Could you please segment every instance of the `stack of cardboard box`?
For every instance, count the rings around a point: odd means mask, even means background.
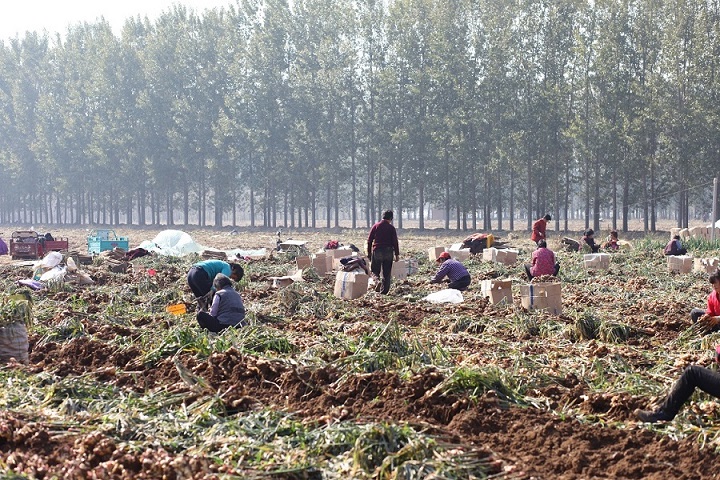
[[[492,247],[483,250],[483,260],[497,263],[501,263],[505,265],[513,265],[517,260],[518,250],[510,249],[499,249]]]
[[[696,227],[684,228],[672,228],[670,231],[670,237],[672,238],[676,235],[680,236],[682,240],[693,239],[708,241],[712,240],[713,226],[694,226]],[[720,228],[714,227],[715,235],[715,239],[720,241]]]

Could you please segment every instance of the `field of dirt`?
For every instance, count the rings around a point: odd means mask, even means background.
[[[564,313],[528,312],[521,307],[517,289],[525,280],[522,266],[533,248],[523,232],[507,233],[501,240],[520,250],[518,263],[507,267],[473,258],[466,262],[474,281],[460,305],[430,304],[421,298],[444,287],[428,283],[436,265],[427,259],[428,247],[458,243],[465,234],[437,230],[432,232],[401,231],[402,257],[418,259],[419,272],[393,284],[388,297],[371,292],[356,300],[344,301],[332,297],[333,277],[308,275],[304,282],[282,289],[271,288],[269,277],[293,271],[294,256],[275,253],[263,259],[243,260],[247,276],[240,286],[252,326],[218,335],[203,333],[190,313],[176,317],[165,312],[165,305],[180,302],[195,310],[184,276],[195,256],[180,259],[151,256],[135,260],[125,273],[112,273],[100,258],[82,268],[94,279],[95,285],[55,287],[35,292],[35,324],[30,330],[30,364],[10,364],[0,371],[0,472],[36,478],[364,478],[663,479],[719,479],[720,407],[707,396],[697,395],[674,421],[654,426],[636,421],[632,411],[652,405],[689,363],[712,365],[710,351],[720,334],[703,335],[690,328],[689,308],[703,305],[709,290],[705,273],[668,274],[661,251],[666,235],[649,238],[633,235],[635,248],[615,253],[608,271],[586,271],[579,253],[559,252]],[[276,232],[242,230],[237,234],[208,230],[188,231],[199,244],[223,250],[273,248]],[[283,239],[307,240],[310,252],[318,250],[330,239],[364,248],[366,231],[341,230],[330,232],[283,232]],[[513,305],[492,305],[480,293],[480,279],[511,278],[515,290]],[[32,266],[1,256],[0,275],[6,290],[32,275]],[[370,426],[383,439],[360,449],[364,434],[327,445],[317,439],[343,428],[361,430]],[[51,231],[70,240],[71,250],[85,252],[86,229]],[[154,237],[158,230],[118,229],[117,234],[130,237],[130,248]],[[591,316],[601,325],[595,338],[581,338],[577,323]],[[175,365],[179,362],[201,380],[200,387],[183,382]],[[719,256],[717,246],[698,246],[696,256]],[[275,427],[252,434],[248,424],[262,420]],[[397,430],[415,440],[393,443]],[[558,248],[559,235],[550,236],[551,249]]]

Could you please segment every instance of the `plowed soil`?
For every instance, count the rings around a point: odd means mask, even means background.
[[[305,421],[326,424],[343,421],[407,423],[422,429],[450,444],[471,445],[493,462],[491,472],[510,479],[720,479],[720,459],[711,446],[702,446],[697,436],[690,435],[677,440],[634,421],[632,410],[647,407],[648,397],[591,392],[580,373],[559,378],[534,396],[544,399],[544,406],[515,403],[492,390],[479,395],[446,393],[439,387],[447,378],[438,368],[419,367],[408,377],[388,370],[343,375],[336,362],[353,352],[343,351],[324,352],[325,365],[312,367],[240,352],[234,348],[204,357],[183,353],[177,358],[194,374],[206,381],[206,392],[191,388],[181,380],[171,357],[145,363],[140,348],[132,343],[147,329],[169,329],[173,324],[164,316],[123,325],[97,322],[96,316],[106,311],[114,295],[85,287],[72,294],[64,292],[46,294],[57,310],[46,326],[55,327],[71,320],[79,323],[83,333],[53,340],[31,332],[30,364],[9,366],[25,376],[47,372],[62,378],[85,375],[130,392],[150,393],[160,390],[178,393],[187,406],[199,401],[207,392],[219,392],[226,416],[268,407],[294,414]],[[0,411],[0,463],[34,478],[133,478],[144,479],[216,478],[228,474],[244,476],[241,468],[213,463],[210,459],[160,447],[137,451],[109,433],[57,428],[51,418],[31,418],[11,410]],[[323,319],[288,311],[273,326],[292,335],[293,346],[299,351],[313,344],[329,325],[358,336],[371,332],[368,320],[391,319],[421,338],[440,342],[454,359],[477,365],[513,363],[478,334],[498,321],[508,321],[515,310],[493,305],[470,289],[463,304],[450,307],[403,299],[428,278],[413,278],[396,284],[388,299],[375,294],[350,302],[351,315],[335,311]],[[614,302],[638,331],[620,347],[595,340],[576,345],[568,355],[584,354],[596,359],[620,358],[632,369],[648,369],[647,358],[639,353],[674,341],[689,325],[686,317],[689,306],[671,299],[605,298],[601,292],[589,296],[584,290],[568,288],[564,295],[565,304],[597,309]],[[221,248],[272,246],[272,232],[245,233],[241,239],[214,232],[191,232],[198,241]],[[243,294],[246,304],[273,300],[278,292],[268,289],[265,273],[255,277]],[[86,268],[99,283],[119,290],[139,281],[136,274],[110,275],[93,265]],[[158,274],[161,285],[183,286],[184,272],[172,265]],[[15,280],[29,277],[32,269],[13,265],[3,258],[2,274]],[[436,236],[420,236],[405,240],[421,252],[439,241]],[[635,278],[624,283],[629,295],[648,290],[647,278]],[[498,333],[500,340],[522,344],[527,332],[509,329]],[[543,346],[530,341],[521,348],[523,354],[541,355]],[[118,233],[148,240],[157,232],[130,231]],[[83,231],[67,231],[73,245],[84,244]],[[567,416],[558,413],[565,406],[576,406],[585,415]],[[79,296],[89,305],[82,312],[72,307],[73,298]],[[460,322],[463,317],[475,318],[474,329],[460,329]],[[577,319],[564,314],[554,320],[570,327]],[[700,278],[695,288],[701,303],[707,289]],[[622,280],[612,277],[597,278],[596,287]],[[305,233],[319,247],[326,235]],[[331,289],[330,281],[316,283],[316,289]],[[277,474],[272,478],[302,478],[292,474]],[[363,232],[350,239],[361,246]]]

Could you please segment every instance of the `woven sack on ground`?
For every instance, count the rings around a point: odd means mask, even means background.
[[[12,358],[21,363],[29,364],[29,357],[28,353],[29,347],[27,327],[24,322],[16,322],[0,328],[0,362],[6,363]]]

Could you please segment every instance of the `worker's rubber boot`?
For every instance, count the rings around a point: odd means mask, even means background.
[[[656,423],[659,421],[667,421],[672,420],[673,417],[664,412],[662,409],[652,410],[642,410],[638,409],[634,412],[635,415],[640,421],[648,423]]]

